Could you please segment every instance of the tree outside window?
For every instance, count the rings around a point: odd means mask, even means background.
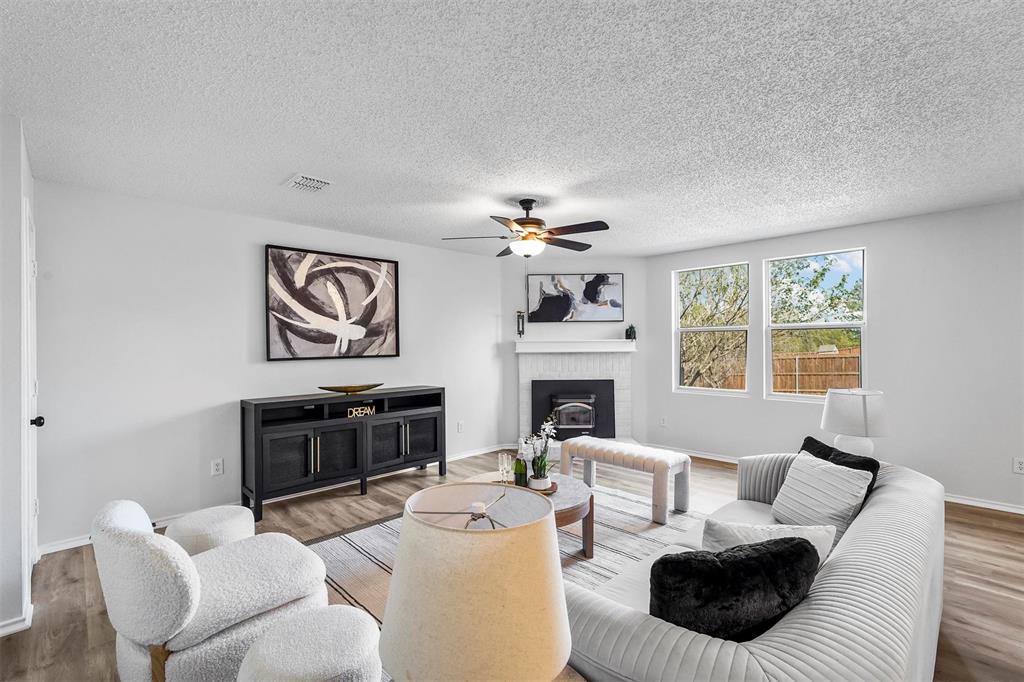
[[[771,379],[771,393],[822,396],[830,388],[856,388],[862,385],[862,341],[865,318],[864,301],[864,250],[846,251],[772,260],[768,262],[769,316],[769,347]]]
[[[676,345],[679,361],[677,387],[688,388],[745,391],[749,300],[749,279],[748,264],[729,265],[681,271],[676,273]]]

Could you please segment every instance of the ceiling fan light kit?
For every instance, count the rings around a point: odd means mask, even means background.
[[[443,240],[480,239],[493,238],[511,241],[497,256],[501,257],[514,254],[527,258],[540,254],[548,245],[578,251],[584,251],[591,248],[590,244],[572,240],[557,238],[562,235],[609,230],[609,226],[604,221],[593,221],[548,229],[542,219],[529,216],[536,203],[536,199],[525,198],[518,201],[525,213],[524,217],[514,219],[498,216],[489,216],[509,230],[511,235],[497,235],[462,237],[448,237]]]
[[[534,235],[528,234],[517,240],[510,242],[509,247],[514,254],[528,258],[540,254],[545,249],[545,243],[539,238]]]

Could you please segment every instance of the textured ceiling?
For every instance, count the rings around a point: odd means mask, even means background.
[[[528,194],[547,200],[537,212],[552,225],[604,218],[613,230],[593,237],[593,254],[650,254],[932,211],[1019,196],[1024,178],[1024,1],[906,2],[793,0],[789,2],[558,2],[518,0],[507,2],[300,2],[57,2],[0,0],[3,16],[0,59],[7,110],[23,117],[36,177],[438,246],[442,236],[501,233],[487,214],[519,215],[508,199]],[[281,185],[295,171],[326,177],[337,184],[320,194],[302,194]],[[444,243],[473,253],[495,253],[500,241]]]

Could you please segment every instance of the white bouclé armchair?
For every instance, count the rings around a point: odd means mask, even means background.
[[[317,555],[289,536],[275,533],[256,535],[190,556],[176,541],[154,532],[150,519],[142,507],[133,501],[119,500],[104,505],[93,521],[92,538],[99,575],[110,621],[117,633],[117,667],[122,682],[141,680],[235,680],[242,660],[252,642],[277,620],[302,610],[327,605],[324,564]]]

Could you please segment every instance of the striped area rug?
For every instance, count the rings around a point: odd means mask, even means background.
[[[598,486],[594,488],[595,506],[595,557],[589,560],[582,555],[580,522],[558,529],[563,571],[566,580],[592,589],[618,574],[624,566],[642,559],[666,545],[699,546],[704,514],[671,512],[666,525],[653,524],[650,519],[650,499]],[[328,584],[350,604],[363,609],[380,622],[382,618],[401,526],[401,517],[395,517],[307,543],[326,563]]]

